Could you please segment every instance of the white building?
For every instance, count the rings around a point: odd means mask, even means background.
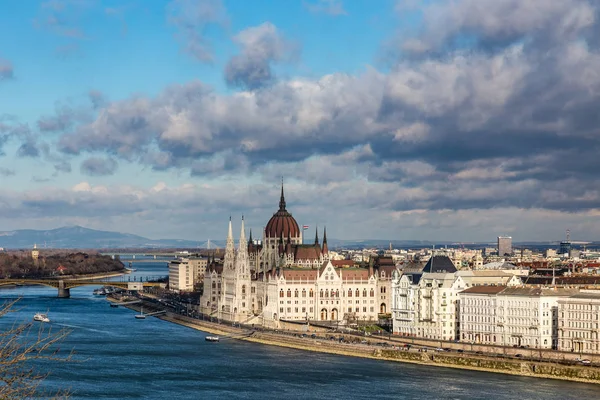
[[[169,262],[169,289],[177,292],[184,291],[192,291],[194,288],[194,275],[192,266],[187,259],[179,259]]]
[[[572,351],[580,353],[600,353],[599,327],[600,321],[600,292],[587,292],[583,291],[570,297],[565,297],[558,300],[558,316],[559,320],[558,333],[558,349],[564,351]]]
[[[473,343],[494,344],[500,344],[501,337],[497,323],[497,294],[504,290],[507,286],[473,286],[459,293],[459,316],[460,321],[459,340]]]
[[[460,277],[455,276],[456,270],[451,260],[445,256],[435,256],[430,259],[421,272],[403,274],[397,273],[392,282],[392,308],[393,330],[394,334],[444,340],[453,340],[456,335],[457,324],[456,317],[456,293],[466,287],[464,280]]]
[[[507,346],[526,346],[534,348],[556,349],[558,344],[558,299],[575,294],[577,290],[518,287],[506,289],[498,294],[497,305],[497,324],[499,328],[499,334],[502,339],[500,344]]]
[[[441,340],[454,340],[458,338],[460,333],[459,308],[459,293],[470,287],[484,285],[522,285],[521,280],[516,276],[500,271],[473,271],[469,270],[457,271],[449,257],[436,255],[430,259],[421,272],[411,272],[397,275],[392,282],[392,307],[393,329],[394,334]]]

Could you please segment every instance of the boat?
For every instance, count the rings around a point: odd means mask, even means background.
[[[140,314],[136,314],[135,317],[137,319],[145,319],[146,317],[147,316],[143,314],[143,307],[141,307],[140,310]]]
[[[49,323],[50,321],[50,320],[47,315],[48,314],[40,313],[36,313],[33,318],[34,321]]]
[[[98,295],[102,296],[107,294],[106,290],[103,288],[98,288],[100,289],[95,289],[93,292],[94,295]]]
[[[206,336],[205,339],[206,341],[213,342],[219,342],[219,337],[217,336]]]

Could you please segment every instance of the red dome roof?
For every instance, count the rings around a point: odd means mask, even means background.
[[[284,196],[283,185],[282,185],[280,202],[279,205],[279,209],[271,218],[267,224],[265,229],[266,237],[271,238],[278,238],[282,237],[286,240],[288,236],[293,238],[300,236],[300,230],[298,224],[294,218],[286,209],[286,205]]]

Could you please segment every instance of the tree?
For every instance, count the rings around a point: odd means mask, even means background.
[[[33,323],[23,323],[0,333],[0,399],[28,399],[33,397],[46,396],[58,399],[65,399],[69,397],[68,392],[63,392],[51,394],[45,393],[40,389],[40,383],[49,375],[38,372],[35,367],[35,362],[41,360],[61,362],[71,361],[73,353],[62,354],[58,345],[68,336],[69,331],[63,330],[55,333],[41,325],[37,330]],[[15,306],[20,299],[16,299],[0,305],[0,318],[13,311]]]

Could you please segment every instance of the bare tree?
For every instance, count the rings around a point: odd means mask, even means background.
[[[68,329],[57,332],[53,332],[42,325],[37,329],[33,323],[23,323],[12,327],[6,331],[0,332],[0,399],[28,399],[33,397],[46,396],[58,399],[65,399],[69,397],[68,392],[62,392],[50,394],[42,392],[40,385],[49,373],[41,373],[36,370],[35,363],[42,360],[61,362],[71,361],[73,355],[71,351],[67,354],[61,352],[59,345],[69,333]],[[14,311],[19,298],[0,305],[0,318]]]

